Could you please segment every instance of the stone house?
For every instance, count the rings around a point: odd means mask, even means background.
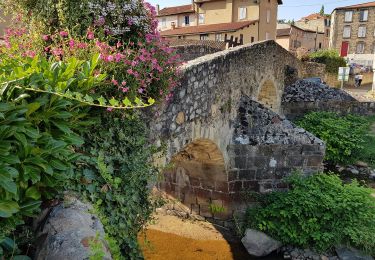
[[[296,21],[294,25],[300,28],[313,31],[316,31],[324,34],[323,44],[323,48],[326,49],[329,47],[330,28],[331,24],[331,20],[330,15],[321,15],[318,13],[314,13],[302,18],[298,21]]]
[[[203,40],[224,41],[225,36],[242,39],[244,44],[265,40],[276,39],[276,30],[278,5],[282,4],[282,0],[193,0],[191,5],[170,7],[162,9],[158,8],[159,29],[163,38],[170,38],[192,40]]]
[[[330,41],[330,47],[339,51],[342,57],[347,57],[352,62],[358,63],[367,66],[371,66],[374,58],[375,48],[375,1],[366,3],[336,8],[332,14],[331,34]]]
[[[301,48],[305,49],[309,52],[313,52],[317,50],[324,49],[328,47],[325,43],[325,36],[324,32],[320,32],[301,28],[294,25],[284,24],[279,24],[277,30],[276,42],[284,48],[292,53],[296,53],[297,49]]]

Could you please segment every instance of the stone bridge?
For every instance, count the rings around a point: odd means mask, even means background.
[[[325,148],[323,143],[305,130],[296,127],[279,114],[284,87],[305,74],[304,64],[272,40],[259,43],[243,46],[208,55],[193,60],[184,65],[181,83],[174,91],[174,97],[169,103],[157,108],[158,115],[151,124],[152,137],[166,146],[166,153],[157,160],[160,165],[169,165],[164,172],[164,179],[158,184],[160,188],[179,200],[190,208],[192,212],[203,216],[224,219],[230,218],[234,212],[243,210],[249,202],[248,195],[252,192],[267,192],[273,190],[286,188],[280,179],[297,169],[309,174],[321,169]]]

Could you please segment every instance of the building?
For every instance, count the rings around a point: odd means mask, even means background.
[[[320,49],[324,49],[328,47],[325,43],[325,33],[306,29],[300,28],[294,25],[284,24],[279,24],[277,28],[277,33],[276,42],[282,46],[282,47],[291,52],[296,53],[298,48],[305,48],[308,52],[312,52],[316,51]]]
[[[327,49],[329,46],[330,33],[331,19],[330,15],[322,15],[318,13],[314,13],[302,18],[298,21],[296,21],[294,25],[300,28],[313,31],[316,31],[320,33],[324,33],[324,37],[323,46],[324,49]]]
[[[366,3],[343,7],[337,8],[333,11],[331,18],[332,22],[331,27],[330,48],[333,48],[339,51],[342,57],[347,57],[349,61],[367,66],[371,66],[373,62],[375,50],[375,1]]]
[[[192,5],[170,7],[158,10],[159,30],[161,31],[161,35],[166,38],[175,38],[191,40],[205,40],[224,41],[225,36],[242,39],[244,43],[249,43],[263,40],[276,39],[276,30],[278,5],[283,3],[281,0],[193,0]]]

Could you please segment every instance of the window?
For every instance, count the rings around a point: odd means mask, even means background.
[[[366,26],[362,25],[360,26],[359,27],[358,32],[358,36],[359,38],[363,38],[366,37]]]
[[[323,48],[322,47],[322,43],[319,43],[319,49]]]
[[[345,14],[345,20],[343,21],[348,22],[352,22],[353,15],[353,11],[346,11]]]
[[[270,40],[271,38],[270,33],[268,32],[266,32],[266,40]]]
[[[201,13],[199,15],[199,24],[204,24],[205,22],[205,14]]]
[[[185,16],[184,20],[185,18],[185,23],[186,27],[188,25],[190,25],[190,17],[189,16]]]
[[[365,51],[365,43],[363,42],[359,42],[357,43],[356,52],[358,54],[363,54]]]
[[[326,37],[329,37],[330,35],[330,30],[328,28],[326,31]]]
[[[239,19],[242,20],[247,18],[247,8],[245,7],[240,7],[239,10]]]
[[[251,37],[251,42],[252,44],[255,40],[255,38],[253,37]]]
[[[267,23],[270,23],[271,13],[270,9],[267,9],[267,13],[266,18]]]
[[[200,40],[208,40],[208,34],[200,34]]]
[[[343,34],[343,38],[350,38],[351,36],[351,26],[344,26]]]
[[[162,28],[166,28],[167,26],[167,22],[166,18],[162,18],[162,22],[161,25],[162,23]]]
[[[220,34],[215,34],[215,41],[220,42],[224,41],[223,40],[222,34],[218,33]]]
[[[360,10],[360,21],[364,22],[362,21],[368,21],[368,10]]]

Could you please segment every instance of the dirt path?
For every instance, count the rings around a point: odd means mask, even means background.
[[[249,259],[249,256],[239,241],[232,236],[228,239],[229,234],[225,232],[217,230],[217,228],[208,222],[203,222],[184,220],[171,216],[156,215],[156,220],[154,224],[149,225],[145,233],[139,235],[139,240],[144,256],[146,260],[200,260]]]

